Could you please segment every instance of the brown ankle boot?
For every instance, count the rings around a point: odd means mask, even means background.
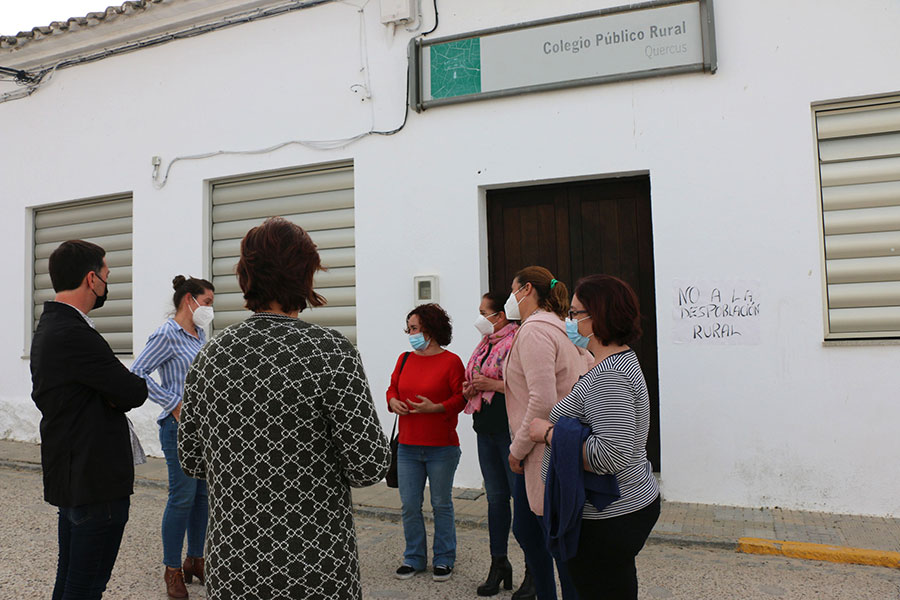
[[[178,568],[175,569],[166,567],[164,577],[168,596],[171,598],[180,599],[188,598],[188,593],[184,581],[184,575],[182,569]]]
[[[183,563],[183,569],[185,582],[189,584],[192,583],[193,576],[196,576],[201,585],[205,584],[204,568],[205,564],[204,557],[193,557],[187,556]]]

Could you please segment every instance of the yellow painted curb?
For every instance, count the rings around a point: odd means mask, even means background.
[[[900,568],[900,552],[874,550],[810,543],[772,540],[745,537],[738,540],[737,552],[754,554],[777,555],[795,558],[843,563]]]

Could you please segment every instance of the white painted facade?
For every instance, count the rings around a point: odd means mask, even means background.
[[[295,145],[267,153],[223,156],[175,163],[162,190],[151,181],[151,157],[161,155],[164,169],[174,157],[224,150],[256,150],[290,140],[329,140],[398,127],[403,121],[409,33],[398,27],[393,38],[381,23],[376,0],[361,13],[349,3],[326,4],[65,69],[30,97],[0,104],[0,228],[5,256],[0,271],[8,293],[0,328],[0,437],[37,442],[39,415],[31,400],[28,354],[31,208],[124,192],[134,194],[134,352],[167,315],[173,274],[209,275],[208,192],[211,179],[352,159],[355,172],[358,342],[383,424],[391,428],[383,397],[396,356],[407,348],[403,318],[413,304],[413,276],[438,275],[440,301],[456,322],[451,350],[467,360],[479,337],[472,323],[487,280],[485,189],[636,173],[650,173],[659,343],[662,491],[667,500],[896,516],[900,474],[892,465],[900,450],[896,344],[823,345],[823,281],[812,103],[897,92],[900,4],[887,0],[848,4],[834,0],[718,0],[714,8],[719,71],[591,86],[410,112],[405,128],[391,137],[371,135],[340,149],[323,151]],[[758,345],[702,346],[673,343],[673,281],[692,278],[758,280],[762,289]],[[437,0],[441,19],[434,37],[614,6],[621,2]],[[459,428],[463,456],[455,484],[477,488],[481,482],[470,418],[461,414]],[[132,416],[147,450],[157,456],[156,405],[149,402]],[[16,52],[0,51],[0,65],[18,61]],[[372,99],[362,100],[355,84],[369,84]],[[433,24],[432,7],[425,2],[424,28]],[[59,37],[95,35],[87,30]],[[154,11],[178,10],[177,2]]]

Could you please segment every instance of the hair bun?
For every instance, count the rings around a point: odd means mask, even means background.
[[[185,283],[186,279],[183,275],[178,275],[173,278],[172,285],[173,283],[173,289],[177,290],[179,287]]]

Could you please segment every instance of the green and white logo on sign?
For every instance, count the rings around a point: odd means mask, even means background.
[[[430,67],[431,97],[436,98],[450,98],[464,95],[480,93],[482,89],[481,82],[481,69],[480,38],[475,38],[448,42],[434,45],[430,47]]]

